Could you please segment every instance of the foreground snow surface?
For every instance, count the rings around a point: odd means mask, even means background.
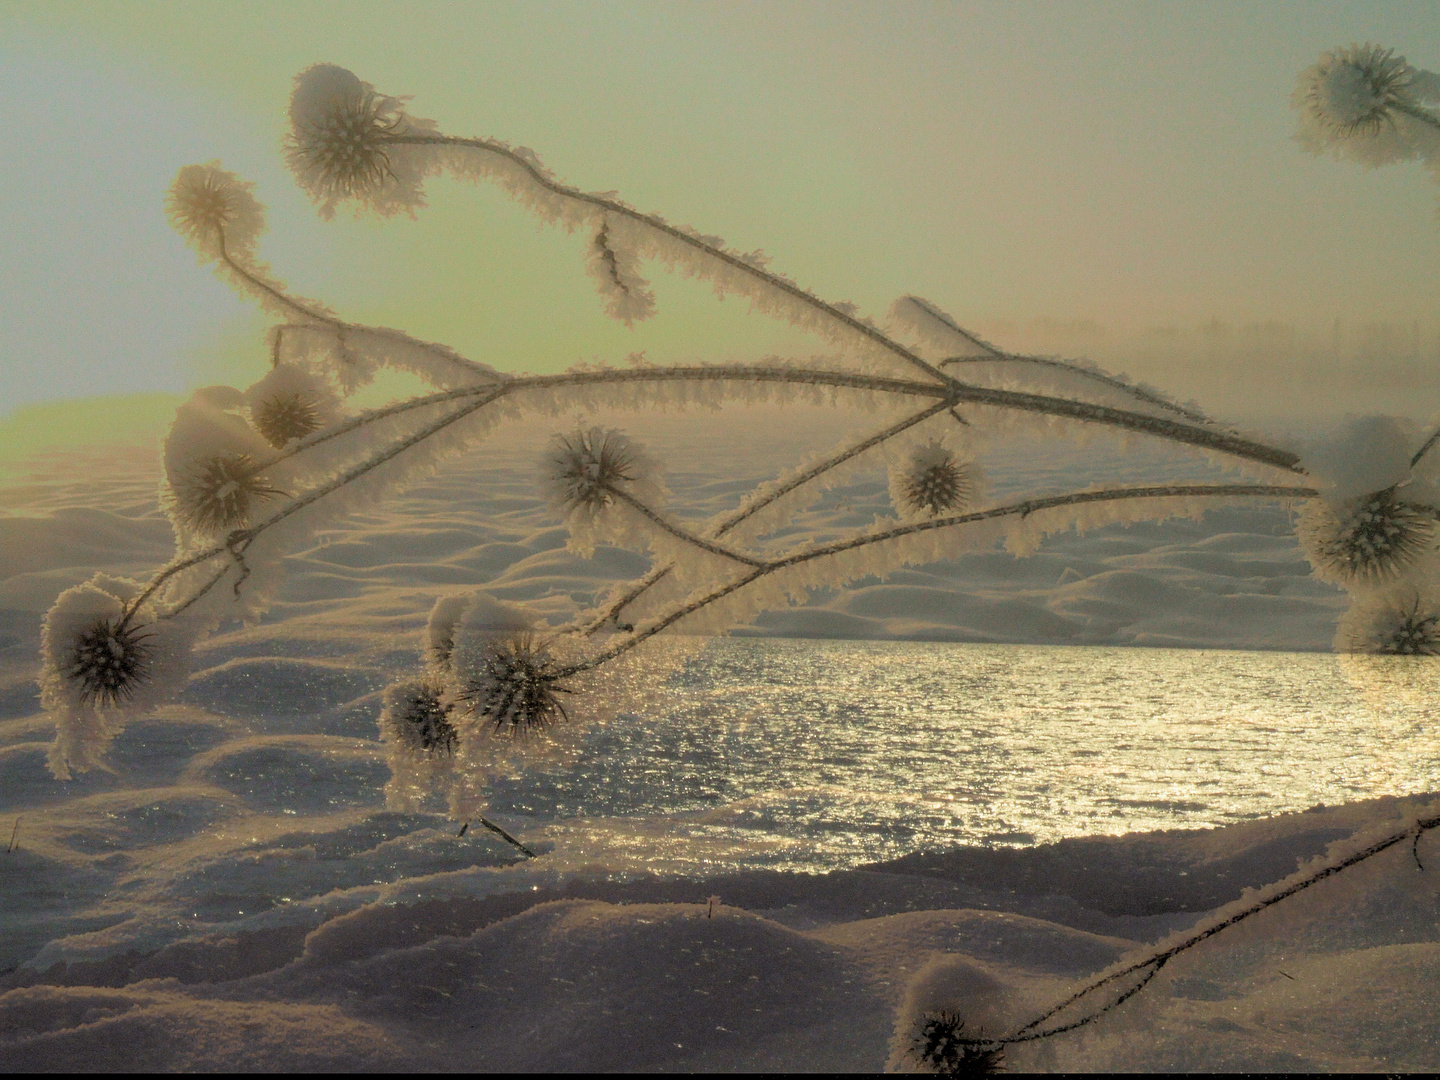
[[[1425,801],[1384,799],[1212,830],[1084,839],[1029,849],[963,849],[826,875],[754,873],[704,880],[610,882],[580,873],[546,888],[535,864],[512,866],[514,892],[465,897],[460,880],[413,880],[343,914],[192,938],[164,947],[12,971],[0,996],[0,1059],[7,1070],[375,1070],[867,1070],[904,1066],[914,1018],[928,1008],[953,1008],[988,1032],[1017,1026],[1117,959],[1145,954],[1147,941],[1195,924],[1247,886],[1283,877],[1306,857],[1348,847],[1353,833],[1401,826]],[[1419,848],[1433,869],[1421,872],[1405,843],[1298,895],[1174,959],[1145,991],[1085,1030],[1012,1050],[1009,1065],[1021,1070],[1433,1070],[1440,1066],[1434,1015],[1440,966],[1435,913],[1440,873],[1433,837]],[[4,861],[7,886],[42,874],[43,856],[23,852]]]
[[[0,545],[0,822],[17,849],[0,855],[0,1067],[9,1070],[869,1070],[904,1067],[917,1015],[952,1008],[989,1034],[1017,1027],[1106,968],[1245,901],[1243,895],[1411,821],[1432,798],[1379,799],[1206,830],[1082,838],[1022,848],[964,847],[821,874],[671,868],[649,875],[614,845],[550,843],[533,862],[475,828],[461,842],[443,815],[386,813],[378,793],[387,776],[374,731],[379,687],[415,664],[425,614],[437,593],[480,584],[562,619],[614,578],[640,573],[644,561],[611,548],[579,561],[534,494],[520,439],[384,506],[291,561],[289,585],[267,621],[208,641],[186,697],[124,730],[104,771],[62,785],[43,772],[50,727],[34,699],[37,619],[59,591],[99,570],[144,576],[169,557],[169,528],[156,511],[153,451],[61,460],[3,491]],[[1143,992],[1085,1029],[1010,1051],[1013,1070],[1433,1070],[1440,1067],[1434,999],[1440,982],[1440,835],[1428,834],[1414,854],[1406,842],[1176,957]],[[1324,648],[1338,597],[1309,578],[1282,513],[1258,509],[1053,541],[1030,561],[984,551],[848,589],[762,620],[751,631],[813,636]],[[668,455],[678,506],[695,514],[731,504],[744,485],[683,445]],[[841,489],[795,527],[818,537],[884,510],[882,481]]]

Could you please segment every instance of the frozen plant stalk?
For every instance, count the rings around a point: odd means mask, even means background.
[[[342,206],[381,214],[418,213],[430,175],[496,184],[545,221],[586,237],[585,260],[607,314],[628,324],[654,312],[646,265],[658,263],[825,338],[833,355],[825,360],[582,368],[555,375],[510,374],[400,331],[354,323],[290,292],[255,255],[265,216],[249,185],[213,162],[180,170],[166,204],[177,231],[222,278],[276,316],[268,373],[250,388],[205,387],[180,409],[165,449],[170,508],[179,542],[174,560],[146,584],[98,582],[83,597],[64,594],[46,623],[45,700],[61,721],[50,765],[58,774],[95,765],[115,715],[154,704],[177,687],[187,643],[227,618],[255,619],[280,580],[281,560],[322,528],[481,443],[501,419],[764,401],[864,405],[882,415],[874,429],[795,465],[713,520],[691,525],[670,515],[658,464],[625,432],[584,426],[556,431],[539,473],[580,554],[606,542],[646,553],[652,569],[563,626],[479,594],[439,598],[431,618],[425,672],[388,690],[382,724],[393,773],[392,802],[406,805],[443,788],[457,817],[479,813],[473,782],[501,738],[539,735],[576,717],[602,715],[638,671],[635,657],[665,631],[719,632],[791,597],[1002,540],[1022,552],[1057,530],[1201,513],[1206,507],[1257,498],[1310,504],[1304,533],[1318,567],[1360,593],[1402,587],[1434,556],[1437,500],[1425,449],[1388,431],[1373,482],[1351,490],[1289,451],[1242,435],[1191,406],[1088,365],[1008,353],[968,332],[932,302],[902,296],[883,325],[845,303],[826,301],[718,239],[558,181],[532,152],[494,139],[450,136],[345,69],[317,64],[295,78],[286,161],[326,218]],[[1019,427],[1053,439],[1106,431],[1158,440],[1231,464],[1249,475],[1232,483],[1111,486],[997,502],[986,496],[982,457],[990,440]],[[1388,55],[1340,51],[1299,99],[1306,124],[1329,139],[1373,137],[1376,123],[1404,131],[1415,154],[1428,154],[1434,80]],[[888,469],[895,515],[813,547],[766,541],[822,493],[859,469]],[[420,375],[430,392],[362,412],[352,397],[384,367]],[[1428,647],[1429,599],[1416,599],[1406,630],[1374,630]]]

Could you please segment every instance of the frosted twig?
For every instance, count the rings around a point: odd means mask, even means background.
[[[395,134],[384,137],[382,141],[405,145],[455,146],[479,150],[502,156],[526,171],[532,180],[554,194],[612,212],[654,229],[694,249],[702,252],[802,303],[858,333],[942,383],[949,380],[943,373],[874,327],[851,316],[803,289],[683,230],[675,228],[656,216],[645,214],[616,200],[593,194],[556,182],[523,156],[496,140],[435,135]]]
[[[1169,485],[1099,490],[1028,500],[982,511],[942,517],[898,526],[875,533],[834,542],[761,564],[748,574],[686,604],[596,656],[563,669],[556,676],[561,678],[595,668],[623,654],[687,616],[776,571],[857,548],[923,532],[1012,516],[1027,516],[1038,511],[1064,506],[1147,498],[1253,497],[1278,499],[1315,498],[1319,492],[1314,488],[1267,485]]]
[[[974,1045],[1009,1044],[1040,1040],[1085,1026],[1139,992],[1169,960],[1262,911],[1295,895],[1410,838],[1440,826],[1440,816],[1418,819],[1403,830],[1386,837],[1339,861],[1320,869],[1280,891],[1235,913],[1228,918],[1189,937],[1177,944],[1093,981],[1008,1036],[988,1039],[962,1040]],[[1139,983],[1105,1006],[1079,1019],[1049,1029],[1037,1030],[1044,1022],[1096,991],[1118,980],[1151,968]]]
[[[472,819],[478,822],[487,829],[497,834],[520,851],[528,858],[536,858],[535,853],[520,841],[497,824],[483,817]],[[472,822],[466,820],[457,837],[463,837]]]

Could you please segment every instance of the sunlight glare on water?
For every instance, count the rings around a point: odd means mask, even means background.
[[[535,770],[494,788],[493,810],[550,822],[545,833],[562,846],[607,863],[630,861],[660,870],[760,867],[824,870],[959,844],[1033,844],[1084,835],[1216,826],[1327,803],[1440,788],[1440,757],[1429,708],[1440,680],[1430,661],[1291,653],[922,643],[723,639],[712,643],[672,680],[674,707],[662,715],[623,718],[590,734],[582,759],[563,769]]]

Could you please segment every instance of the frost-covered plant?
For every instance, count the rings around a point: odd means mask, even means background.
[[[1368,43],[1337,48],[1322,54],[1316,63],[1301,73],[1292,100],[1301,117],[1297,140],[1310,151],[1348,158],[1372,167],[1408,160],[1423,160],[1440,182],[1440,75],[1411,66],[1404,57],[1394,55],[1394,50]]]
[[[988,1075],[1004,1071],[1005,1050],[1002,1045],[987,1045],[966,1032],[964,1020],[954,1012],[943,1010],[920,1017],[910,1055],[923,1067],[938,1075],[956,1077]]]
[[[473,785],[505,735],[545,731],[620,708],[660,635],[717,633],[799,595],[1003,540],[1019,554],[1057,530],[1193,514],[1237,499],[1313,502],[1304,530],[1317,564],[1363,599],[1377,587],[1403,587],[1429,563],[1440,495],[1418,435],[1388,422],[1356,429],[1360,459],[1379,463],[1357,478],[1332,465],[1358,455],[1299,454],[1239,433],[1191,406],[1088,364],[1008,353],[970,333],[929,300],[905,295],[880,323],[846,303],[826,301],[769,268],[763,255],[729,250],[721,240],[558,181],[531,151],[493,139],[449,136],[343,68],[317,64],[296,77],[285,155],[299,182],[327,217],[342,205],[386,215],[423,208],[425,178],[440,173],[496,184],[547,221],[586,237],[584,260],[609,315],[627,323],[650,316],[655,299],[641,270],[657,262],[825,338],[826,358],[618,368],[582,365],[556,375],[509,374],[403,332],[351,322],[289,292],[256,257],[265,217],[249,185],[214,163],[181,169],[166,204],[177,231],[220,276],[276,316],[268,373],[249,388],[205,387],[180,407],[165,446],[166,504],[177,530],[176,558],[146,585],[98,583],[84,604],[67,592],[46,622],[45,700],[61,720],[51,766],[59,774],[96,763],[115,714],[155,704],[179,685],[183,645],[227,619],[256,619],[279,583],[283,557],[327,526],[484,441],[501,420],[768,401],[859,406],[879,414],[874,428],[792,467],[708,522],[685,522],[668,512],[659,466],[630,435],[584,424],[556,432],[539,466],[541,484],[570,530],[570,549],[587,556],[602,542],[645,552],[652,568],[562,625],[481,594],[439,597],[428,626],[424,672],[387,692],[382,724],[400,805],[449,784],[451,811],[469,819],[481,805]],[[1231,483],[1112,485],[1000,501],[987,497],[981,479],[986,445],[1019,429],[1059,439],[1099,431],[1162,440],[1245,472]],[[857,470],[888,468],[894,513],[823,544],[786,540],[788,522]],[[1338,62],[1372,73],[1370,110],[1420,125],[1431,82],[1399,61],[1345,53]],[[386,367],[420,376],[431,390],[375,408],[357,409],[353,395]],[[1326,97],[1305,98],[1310,113],[1355,115],[1361,91],[1340,102],[1345,77],[1326,75]]]

